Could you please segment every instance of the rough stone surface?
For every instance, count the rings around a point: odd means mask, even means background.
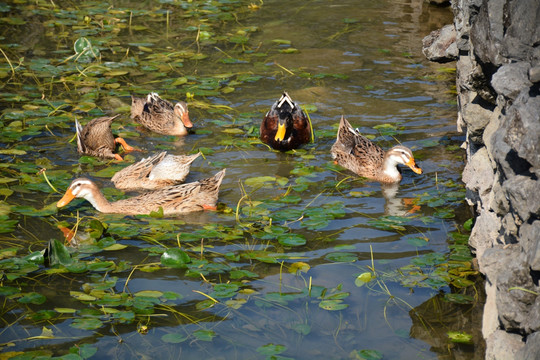
[[[476,252],[480,271],[486,276],[486,304],[484,316],[483,333],[486,340],[486,359],[540,359],[540,128],[540,0],[453,0],[452,5],[456,35],[456,45],[459,51],[456,76],[458,111],[458,129],[466,133],[467,163],[463,175],[467,190],[467,199],[477,213],[476,221],[471,233],[469,244]]]
[[[519,235],[524,247],[524,249],[528,255],[528,262],[532,271],[540,272],[540,241],[537,240],[540,239],[540,220],[536,220],[531,224],[525,224],[521,226]]]
[[[526,343],[516,354],[516,359],[527,360],[536,360],[539,358],[540,350],[540,331],[527,337]]]
[[[486,338],[486,347],[487,347],[485,359],[488,360],[517,360],[521,358],[518,358],[514,355],[524,347],[521,336],[515,334],[511,334],[501,330],[498,330]]]
[[[458,49],[456,43],[456,32],[453,25],[446,25],[441,29],[433,31],[422,40],[423,48],[423,53],[430,61],[445,62],[456,60],[458,56]]]
[[[494,212],[484,211],[476,218],[476,222],[472,230],[469,242],[469,244],[476,252],[477,256],[480,260],[485,250],[491,248],[496,241],[499,234],[499,230],[501,226],[501,222],[499,221],[497,216]]]
[[[529,69],[529,79],[532,83],[536,83],[540,82],[540,66],[536,66]]]
[[[473,155],[467,163],[463,171],[462,177],[464,182],[468,184],[468,190],[470,193],[469,199],[475,204],[482,202],[481,199],[489,195],[493,184],[495,171],[492,167],[490,161],[485,161],[488,157],[487,151],[485,147],[483,147]]]
[[[529,79],[528,73],[530,68],[530,64],[526,62],[518,62],[504,65],[500,67],[492,77],[491,84],[497,93],[514,100],[520,92],[525,88],[529,88],[532,84]]]

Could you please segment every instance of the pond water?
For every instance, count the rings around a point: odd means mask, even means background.
[[[2,133],[0,140],[1,219],[0,270],[2,308],[1,349],[5,358],[74,356],[100,358],[239,358],[352,359],[483,358],[484,347],[480,333],[483,297],[466,244],[468,211],[459,177],[463,166],[462,135],[456,133],[452,65],[429,64],[421,53],[421,38],[452,20],[452,11],[415,0],[399,2],[381,1],[205,1],[115,2],[114,6],[93,1],[59,4],[39,0],[0,3]],[[204,156],[195,161],[187,181],[195,181],[227,167],[218,210],[170,218],[100,214],[80,199],[57,211],[55,205],[73,178],[84,175],[95,180],[110,199],[124,196],[113,188],[109,178],[126,164],[78,155],[74,138],[74,119],[84,122],[103,114],[121,113],[112,130],[143,151],[124,156],[129,163],[164,149],[174,154],[202,152]],[[422,176],[403,168],[403,182],[394,188],[360,178],[333,164],[330,153],[341,114],[386,149],[400,143],[411,148],[423,172]],[[284,90],[308,111],[315,131],[315,141],[289,154],[272,151],[258,140],[260,121]],[[144,95],[152,90],[169,100],[187,100],[194,129],[185,139],[159,135],[139,129],[129,118],[130,94]],[[80,248],[62,247],[65,233],[76,226]]]

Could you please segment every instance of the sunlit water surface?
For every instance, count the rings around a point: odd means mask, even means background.
[[[178,155],[201,148],[213,150],[194,163],[188,182],[211,175],[224,166],[227,170],[219,200],[233,213],[208,212],[179,217],[180,222],[152,231],[112,234],[117,243],[128,245],[124,250],[97,253],[99,260],[125,261],[134,264],[159,262],[159,257],[140,250],[152,246],[177,247],[176,233],[190,233],[213,223],[226,228],[246,226],[245,238],[219,241],[203,239],[180,243],[193,259],[206,259],[219,264],[230,264],[259,275],[253,279],[244,278],[243,290],[231,298],[214,296],[212,284],[231,281],[228,272],[208,272],[204,277],[187,274],[182,268],[147,272],[136,270],[94,275],[52,274],[17,284],[48,297],[44,305],[4,306],[1,343],[13,343],[3,351],[24,351],[35,347],[50,350],[58,357],[75,344],[92,344],[98,347],[97,358],[216,358],[231,359],[264,358],[267,354],[300,359],[356,358],[359,351],[372,350],[388,359],[445,358],[482,358],[482,345],[456,345],[447,340],[447,331],[466,331],[476,335],[480,326],[478,310],[442,301],[439,292],[430,288],[406,287],[384,274],[409,264],[417,255],[433,252],[447,253],[449,236],[470,216],[465,206],[450,205],[452,216],[441,215],[436,207],[414,204],[420,195],[457,190],[462,169],[461,136],[455,132],[455,111],[452,74],[446,76],[443,66],[426,62],[421,53],[421,37],[451,21],[451,10],[431,6],[422,1],[267,1],[258,9],[238,20],[242,26],[258,26],[258,31],[251,35],[249,46],[267,54],[248,63],[227,64],[219,61],[227,56],[227,48],[220,43],[201,47],[201,51],[216,61],[188,60],[170,76],[194,75],[205,76],[234,72],[263,75],[261,79],[234,87],[230,93],[206,97],[206,101],[234,109],[222,115],[193,105],[189,110],[196,132],[181,140],[143,132],[141,137],[128,136],[136,130],[125,112],[114,131],[126,132],[129,143],[145,150],[145,154],[133,153],[136,159],[163,147]],[[24,322],[28,311],[59,308],[87,308],[69,295],[69,291],[84,291],[83,284],[97,282],[112,276],[118,277],[114,292],[172,291],[184,296],[171,302],[174,312],[156,309],[152,317],[142,316],[132,323],[111,323],[93,331],[71,328],[69,315],[65,321]],[[378,183],[357,179],[332,166],[330,151],[341,114],[364,133],[373,135],[385,149],[399,143],[411,148],[425,174],[419,175],[403,168],[403,180],[398,188],[384,188]],[[285,154],[272,151],[260,143],[245,145],[250,135],[225,131],[221,125],[248,121],[256,131],[265,113],[284,90],[308,109],[317,137],[299,153]],[[302,199],[279,208],[301,211],[322,207],[332,203],[344,204],[345,216],[332,219],[326,225],[311,231],[302,218],[275,221],[307,239],[304,246],[286,247],[273,240],[262,241],[249,236],[251,220],[245,212],[236,221],[235,210],[263,200],[281,198],[287,192]],[[74,141],[67,145],[75,130],[71,127],[25,139],[37,149],[36,158],[47,158],[56,168],[67,170],[74,176],[92,176],[103,188],[112,186],[105,178],[92,175],[103,168],[79,163]],[[43,249],[50,238],[63,239],[51,217],[20,217],[19,225],[5,246],[23,246],[33,251]],[[148,218],[99,215],[89,204],[78,200],[52,217],[75,224],[76,216],[94,216],[115,228],[128,224],[128,228],[147,227]],[[129,103],[128,93],[135,89],[160,92],[164,97],[185,99],[148,75],[125,77],[123,94],[115,97],[115,108]],[[116,42],[154,42],[163,37],[163,28],[130,34],[126,29],[118,32]],[[38,208],[57,201],[60,195],[19,192],[9,199],[10,204],[39,202]],[[309,179],[307,188],[290,188],[270,182],[264,186],[244,184],[245,179],[266,176],[289,178],[288,185],[297,185],[296,178]],[[276,264],[237,256],[256,249],[284,255]],[[383,216],[411,217],[403,228],[383,229],[372,224]],[[373,264],[382,282],[358,288],[355,278]],[[348,307],[334,311],[321,305],[321,297],[331,298],[332,293],[345,294],[341,302]],[[22,340],[42,333],[42,327],[52,328],[57,339]],[[198,307],[205,293],[221,302],[205,310]],[[95,101],[104,112],[111,112],[110,92]],[[389,123],[398,129],[390,136],[383,136],[373,127]],[[288,268],[299,261],[310,265],[308,272],[290,273]],[[334,261],[333,253],[352,253],[352,262]],[[163,340],[166,334],[181,334],[188,339],[177,343]],[[43,58],[56,49],[37,46]],[[272,293],[298,294],[304,291],[305,296],[273,297]],[[301,77],[301,73],[327,74],[318,78]],[[197,44],[184,41],[182,45],[196,52]],[[309,288],[326,289],[324,294],[309,294]],[[207,342],[204,337],[200,330],[209,330],[213,337]],[[181,26],[181,19],[172,14],[173,26]],[[3,102],[4,107],[18,109],[17,104]],[[291,48],[299,50],[293,53],[279,52]],[[272,352],[271,344],[283,346]]]

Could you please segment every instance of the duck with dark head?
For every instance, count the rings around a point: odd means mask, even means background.
[[[309,120],[304,112],[297,103],[293,102],[288,94],[284,92],[280,99],[273,104],[270,110],[266,114],[261,124],[260,131],[260,138],[263,143],[267,144],[276,150],[285,151],[295,149],[304,144],[309,143],[311,136],[311,128]]]

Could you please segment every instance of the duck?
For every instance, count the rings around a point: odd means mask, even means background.
[[[116,188],[127,191],[138,190],[153,190],[182,183],[186,178],[190,170],[191,164],[202,154],[200,153],[189,155],[174,155],[168,154],[164,151],[149,157],[144,158],[138,162],[124,168],[116,173],[111,180],[114,184]]]
[[[340,122],[336,140],[331,149],[331,153],[335,163],[355,173],[360,176],[383,183],[399,183],[402,179],[402,174],[398,168],[398,164],[402,164],[407,166],[414,172],[418,174],[422,174],[422,169],[416,165],[412,152],[409,148],[399,145],[393,147],[386,152],[380,147],[361,135],[358,129],[353,129],[349,122],[342,116]]]
[[[216,210],[219,189],[226,170],[225,168],[211,177],[199,181],[167,187],[144,193],[140,195],[113,202],[108,201],[95,183],[87,178],[78,178],[72,181],[65,194],[56,204],[58,208],[64,207],[75,198],[83,198],[90,202],[95,209],[103,213],[111,213],[129,215],[142,215],[162,210],[164,216],[175,215],[204,210]]]
[[[271,108],[264,117],[260,127],[260,138],[263,143],[267,144],[276,150],[282,151],[286,151],[298,148],[303,144],[309,143],[311,139],[311,125],[306,115],[297,103],[294,102],[288,94],[284,92],[280,99],[273,104]]]
[[[165,135],[184,136],[188,134],[188,129],[193,127],[189,117],[187,103],[182,101],[178,102],[174,105],[170,102],[161,98],[157,93],[153,92],[143,98],[139,98],[132,95],[131,116],[132,119],[146,128],[156,133]]]
[[[121,144],[125,151],[133,151],[135,149],[127,144],[123,138],[119,137],[115,138],[111,130],[111,124],[119,115],[109,116],[94,118],[83,127],[76,118],[75,122],[77,141],[77,148],[79,153],[94,156],[105,158],[113,158],[122,162],[123,158],[118,154],[114,153],[117,142],[120,146]]]

